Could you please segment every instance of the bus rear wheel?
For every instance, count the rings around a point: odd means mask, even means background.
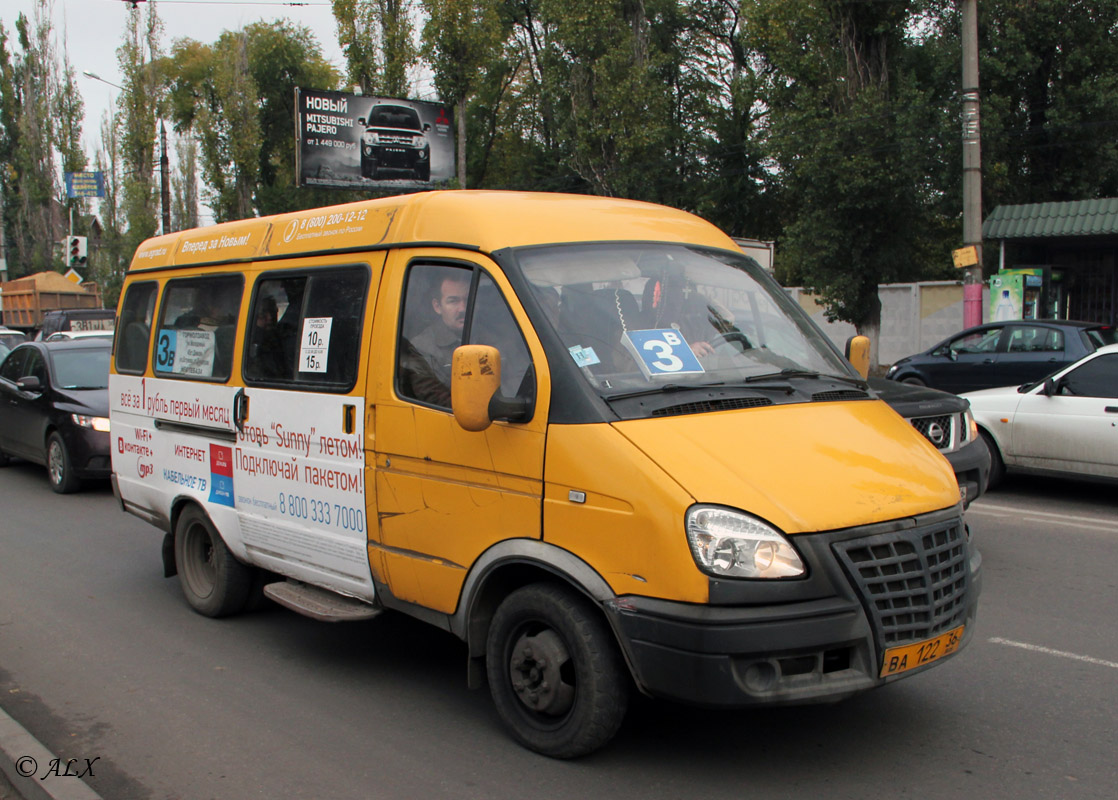
[[[196,506],[190,506],[183,511],[176,524],[175,545],[175,560],[184,595],[193,609],[203,615],[216,618],[239,613],[247,604],[253,584],[253,570],[236,560],[206,515]]]

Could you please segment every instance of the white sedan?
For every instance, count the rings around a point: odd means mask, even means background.
[[[969,401],[981,435],[991,453],[991,466],[988,487],[994,487],[1007,470],[1054,475],[1071,475],[1094,479],[1118,480],[1118,345],[1107,345],[1041,381],[1020,386],[989,389],[962,394]]]

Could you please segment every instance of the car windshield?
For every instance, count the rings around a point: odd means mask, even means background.
[[[369,127],[382,127],[420,130],[420,122],[417,112],[411,108],[391,106],[376,106],[372,110],[368,124]]]
[[[55,350],[52,355],[55,382],[59,389],[103,389],[108,387],[109,365],[111,351],[108,347],[91,349]]]
[[[857,382],[859,378],[809,320],[806,315],[753,259],[737,254],[678,245],[633,243],[553,246],[524,250],[517,254],[524,273],[575,363],[594,387],[607,399],[638,392],[790,379],[806,375],[830,375]]]

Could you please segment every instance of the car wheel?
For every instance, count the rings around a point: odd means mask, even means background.
[[[557,758],[571,758],[584,755],[606,744],[618,732],[628,705],[628,684],[618,649],[602,618],[587,601],[569,589],[541,582],[514,591],[499,606],[493,618],[487,639],[487,672],[491,693],[499,715],[519,742],[532,750]]]
[[[369,172],[368,177],[373,180],[379,179],[380,175],[380,171],[378,163],[376,160],[371,160],[369,164]]]
[[[430,163],[419,166],[416,170],[417,179],[420,181],[426,182],[430,180]]]
[[[196,506],[189,506],[180,514],[175,531],[175,556],[177,569],[184,594],[191,607],[200,614],[216,618],[237,613],[245,609],[253,584],[253,570],[237,561],[202,510]]]
[[[46,461],[50,486],[56,492],[62,494],[72,493],[80,487],[80,481],[74,475],[69,454],[61,435],[57,431],[51,433],[47,440]]]
[[[370,178],[370,166],[368,161],[362,156],[360,163],[360,170],[362,178]]]
[[[923,387],[927,386],[925,381],[918,377],[913,376],[909,376],[901,379],[901,383],[919,387]]]
[[[981,437],[990,454],[991,459],[986,488],[988,490],[992,489],[1001,483],[1005,475],[1005,469],[1004,462],[1000,454],[1000,450],[990,434],[984,430],[979,430]]]

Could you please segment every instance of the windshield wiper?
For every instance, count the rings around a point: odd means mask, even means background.
[[[644,389],[603,396],[607,401],[611,401],[652,395],[664,393],[670,393],[688,390],[700,390],[705,388],[725,385],[724,381],[699,384],[684,384],[670,383],[654,388]]]
[[[784,379],[801,378],[834,380],[852,385],[865,390],[868,386],[865,380],[848,376],[822,373],[810,370],[794,369],[785,369],[778,372],[750,376],[743,379],[744,383],[751,383]]]

